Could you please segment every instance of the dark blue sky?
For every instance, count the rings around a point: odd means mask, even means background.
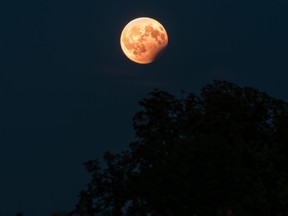
[[[13,216],[19,211],[23,211],[25,216],[49,216],[53,211],[70,210],[75,205],[79,191],[84,188],[89,179],[83,165],[86,160],[99,158],[107,150],[115,152],[125,149],[130,141],[133,141],[132,117],[139,109],[137,102],[156,87],[177,94],[181,88],[188,92],[198,92],[201,87],[215,79],[232,81],[242,86],[251,86],[264,91],[273,96],[288,100],[288,68],[287,64],[288,36],[288,0],[282,0],[221,0],[168,1],[96,0],[46,0],[24,1],[2,0],[0,4],[0,171],[0,216]],[[159,20],[167,30],[169,37],[169,45],[163,56],[156,62],[150,65],[138,65],[128,60],[120,51],[119,39],[122,28],[133,18],[147,16]]]

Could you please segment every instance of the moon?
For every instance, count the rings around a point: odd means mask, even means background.
[[[168,36],[166,31],[164,27],[156,20],[151,18],[145,17],[141,17],[133,20],[128,23],[124,28],[121,33],[120,42],[121,48],[124,53],[128,58],[134,62],[141,64],[148,64],[154,62],[157,57],[164,51],[168,44]]]

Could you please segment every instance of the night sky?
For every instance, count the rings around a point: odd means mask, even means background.
[[[185,1],[149,0],[145,1],[125,0],[48,0],[26,1],[1,0],[0,7],[0,174],[0,216],[15,216],[17,212],[23,212],[25,216],[49,216],[52,212],[71,210],[77,202],[79,193],[90,180],[83,164],[86,160],[100,158],[106,150],[117,152],[126,149],[130,141],[133,141],[132,116],[139,110],[138,101],[156,88],[178,95],[181,90],[198,93],[201,87],[215,79],[232,81],[241,86],[250,86],[266,92],[272,96],[287,100],[288,96],[288,53],[288,0],[203,0]],[[158,61],[148,65],[139,65],[127,59],[120,49],[119,38],[123,27],[131,20],[143,16],[155,18],[166,28],[169,38],[169,43],[165,52]]]

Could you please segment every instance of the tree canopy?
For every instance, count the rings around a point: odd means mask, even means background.
[[[116,154],[108,152],[104,155],[105,165],[101,166],[98,160],[91,160],[84,163],[91,176],[91,180],[86,187],[80,194],[80,198],[73,215],[106,216],[193,216],[233,215],[254,216],[283,216],[288,214],[288,105],[285,101],[273,98],[265,93],[249,87],[240,87],[233,83],[224,81],[216,81],[203,87],[199,95],[189,94],[180,99],[165,91],[155,90],[139,102],[141,109],[132,119],[136,137],[127,150]]]

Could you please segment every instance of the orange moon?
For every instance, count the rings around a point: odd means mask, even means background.
[[[159,22],[154,19],[146,17],[141,17],[133,20],[128,23],[124,28],[121,34],[120,41],[121,46],[122,50],[127,57],[131,60],[137,63],[142,64],[148,64],[153,62],[166,47],[168,44],[168,37],[167,33],[165,29]]]

